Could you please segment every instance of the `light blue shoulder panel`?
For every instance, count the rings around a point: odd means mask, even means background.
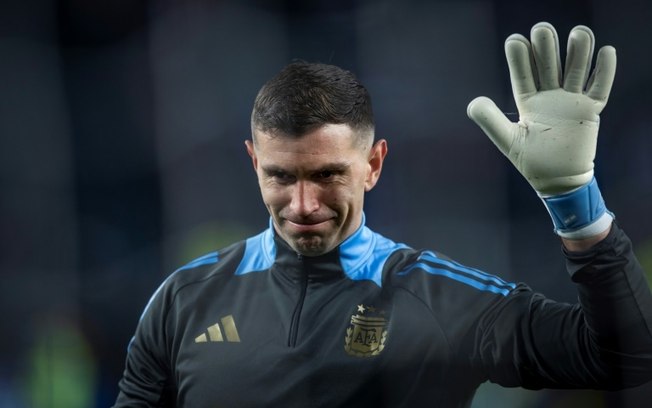
[[[246,240],[245,253],[235,273],[237,275],[241,275],[253,272],[267,270],[273,265],[276,255],[276,248],[273,237],[273,228],[271,227],[259,234]]]
[[[370,280],[380,287],[382,287],[382,271],[387,260],[395,251],[409,247],[401,243],[396,243],[379,234],[372,231],[363,224],[354,234],[343,242],[340,247],[340,260],[345,273],[351,280]]]

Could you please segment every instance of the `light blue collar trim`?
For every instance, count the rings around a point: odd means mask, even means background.
[[[338,248],[341,267],[345,275],[351,280],[369,280],[375,283],[378,287],[382,287],[383,268],[387,260],[396,250],[409,247],[404,244],[394,242],[374,232],[365,226],[366,219],[363,212],[360,227],[350,236],[342,242]],[[277,249],[274,240],[275,230],[270,216],[269,228],[257,235],[247,239],[244,256],[235,273],[236,275],[240,275],[256,271],[262,271],[270,268],[275,262]]]
[[[363,212],[361,226],[339,246],[339,251],[341,264],[345,274],[352,280],[372,280],[377,286],[382,287],[382,274],[385,263],[392,253],[399,249],[407,248],[406,244],[396,243],[378,234],[367,228],[365,224],[366,218]]]
[[[274,230],[270,219],[270,227],[259,234],[246,240],[244,256],[235,273],[237,275],[241,275],[249,272],[266,270],[272,266],[276,257],[276,246],[274,242]]]

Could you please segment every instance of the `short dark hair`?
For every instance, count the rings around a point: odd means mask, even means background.
[[[333,65],[298,61],[285,66],[279,73],[262,87],[255,100],[251,119],[252,133],[259,131],[290,137],[299,137],[326,124],[345,124],[351,127],[359,139],[366,142],[373,139],[374,121],[370,95],[365,87],[361,84],[353,73]]]

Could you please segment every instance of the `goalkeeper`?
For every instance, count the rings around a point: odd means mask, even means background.
[[[538,193],[560,238],[570,278],[577,286],[579,302],[575,305],[555,302],[522,283],[515,284],[455,262],[434,251],[418,250],[379,235],[364,224],[363,196],[378,183],[388,142],[374,139],[374,125],[369,94],[351,73],[329,64],[291,63],[259,91],[252,114],[252,138],[246,144],[270,218],[269,227],[257,235],[194,260],[170,275],[155,293],[144,310],[129,347],[116,407],[376,407],[468,407],[478,386],[487,380],[507,387],[623,389],[652,380],[652,296],[630,242],[604,203],[593,170],[600,114],[606,104],[615,74],[616,56],[613,47],[602,47],[590,75],[594,43],[593,32],[580,25],[569,34],[566,62],[562,71],[557,34],[552,26],[544,22],[533,26],[530,40],[520,35],[509,36],[505,44],[513,90],[520,117],[518,123],[511,123],[490,100],[481,96],[470,103],[467,112]]]

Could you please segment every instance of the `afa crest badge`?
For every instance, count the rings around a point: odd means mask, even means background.
[[[378,355],[383,351],[387,337],[387,326],[388,322],[383,311],[379,311],[372,306],[366,306],[361,304],[357,306],[357,313],[351,316],[350,324],[346,331],[344,350],[350,355],[358,357],[370,357]]]

